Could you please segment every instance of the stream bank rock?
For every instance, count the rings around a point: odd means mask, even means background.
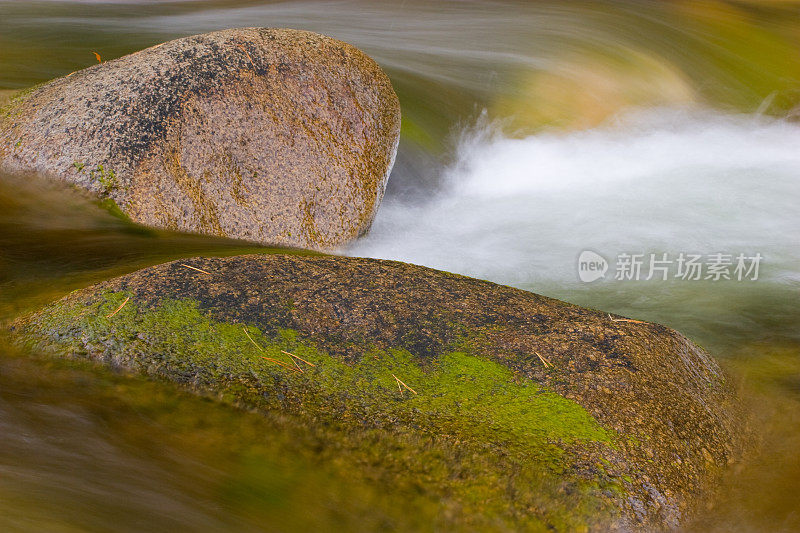
[[[452,446],[440,471],[404,456],[400,470],[419,473],[419,485],[444,501],[458,501],[458,517],[475,517],[517,530],[658,530],[676,527],[712,487],[719,472],[738,455],[735,400],[719,368],[709,355],[678,333],[660,325],[615,317],[520,290],[400,262],[342,257],[281,255],[253,255],[224,258],[195,258],[155,266],[75,292],[14,324],[14,335],[23,345],[69,357],[84,357],[170,380],[256,408],[297,414],[310,424],[341,424],[346,432],[378,427],[428,442],[445,442]],[[366,443],[390,464],[396,454],[373,439]]]
[[[13,171],[35,171],[72,184],[116,203],[134,222],[170,229],[238,238],[264,243],[328,250],[367,232],[380,201],[396,154],[400,128],[400,105],[388,78],[373,60],[351,45],[318,34],[298,30],[251,28],[222,31],[178,39],[88,68],[20,93],[0,112],[0,167]]]

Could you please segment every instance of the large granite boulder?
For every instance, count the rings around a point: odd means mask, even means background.
[[[618,317],[504,286],[398,262],[328,256],[254,255],[224,258],[196,258],[159,265],[80,290],[12,325],[19,342],[67,357],[87,357],[120,368],[166,378],[202,391],[217,393],[249,407],[298,415],[311,424],[343,424],[345,428],[375,427],[415,438],[420,447],[444,440],[449,447],[443,470],[418,465],[420,492],[441,490],[442,505],[456,501],[471,527],[569,530],[650,530],[676,527],[707,494],[722,469],[738,455],[739,423],[734,398],[723,374],[710,356],[679,333],[659,325]],[[375,456],[397,465],[397,449],[382,450],[378,438],[362,444],[376,447]],[[414,459],[405,458],[404,468],[414,468]]]
[[[400,119],[399,102],[386,75],[373,60],[351,45],[315,33],[293,30],[252,28],[221,31],[173,40],[118,59],[93,66],[20,93],[0,111],[0,167],[13,171],[35,171],[73,184],[114,202],[135,222],[165,228],[245,239],[258,242],[321,249],[330,249],[367,232],[383,194],[399,141]]]

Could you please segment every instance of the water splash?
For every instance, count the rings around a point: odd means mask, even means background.
[[[800,260],[800,215],[795,207],[800,187],[800,125],[754,115],[728,115],[701,109],[663,109],[624,116],[601,128],[569,133],[544,133],[519,139],[505,137],[495,124],[482,122],[464,134],[455,163],[444,171],[442,189],[428,201],[389,200],[382,206],[370,235],[347,250],[348,254],[401,260],[509,284],[578,302],[630,311],[698,331],[697,327],[684,322],[712,304],[720,311],[706,315],[706,321],[743,322],[746,314],[753,313],[754,289],[767,298],[773,314],[795,307],[790,298],[776,306],[775,298],[781,299],[800,282],[797,265]],[[576,259],[586,248],[599,252],[611,262],[619,253],[760,253],[766,258],[758,282],[695,283],[673,279],[660,283],[602,281],[588,289],[577,277]],[[738,317],[726,317],[733,301],[752,302],[736,310]],[[739,335],[753,334],[746,328]]]

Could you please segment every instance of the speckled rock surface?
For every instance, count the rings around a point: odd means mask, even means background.
[[[0,166],[12,171],[36,171],[71,183],[113,201],[135,222],[172,229],[239,238],[260,242],[327,250],[367,232],[385,188],[399,138],[400,106],[388,78],[371,58],[346,43],[306,31],[252,28],[221,31],[174,40],[73,73],[19,94],[0,113]]]
[[[252,255],[226,258],[194,258],[152,267],[78,291],[13,325],[17,335],[41,348],[69,356],[79,355],[214,391],[222,383],[237,383],[246,404],[274,401],[277,407],[319,420],[323,411],[356,424],[398,424],[448,435],[457,443],[480,438],[490,453],[529,465],[559,451],[540,468],[565,484],[555,498],[563,503],[578,494],[609,514],[586,518],[573,506],[578,523],[555,520],[553,498],[512,505],[541,515],[545,528],[574,530],[579,527],[657,530],[676,527],[712,487],[720,471],[739,455],[737,416],[734,396],[713,358],[678,333],[663,326],[608,315],[509,287],[398,262],[326,256]],[[272,368],[287,375],[277,379],[261,366],[268,351],[286,365]],[[286,351],[317,364],[297,373]],[[459,388],[450,390],[439,374],[449,368]],[[479,381],[496,372],[507,372],[509,382]],[[394,375],[415,390],[414,395],[403,389]],[[534,403],[551,394],[555,403]],[[202,337],[189,337],[199,330],[211,332]],[[456,399],[451,404],[442,399],[452,393]],[[488,430],[474,434],[484,421]],[[464,380],[480,385],[467,388]]]

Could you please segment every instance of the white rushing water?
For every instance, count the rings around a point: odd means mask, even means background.
[[[800,192],[800,125],[754,116],[730,116],[709,112],[664,110],[628,116],[600,129],[560,134],[541,134],[520,139],[506,138],[492,124],[481,124],[464,133],[455,163],[445,170],[444,186],[425,203],[388,199],[379,212],[370,234],[348,250],[348,254],[401,260],[515,285],[579,283],[576,262],[581,250],[595,250],[613,263],[618,253],[698,253],[763,254],[762,269],[774,282],[799,281],[800,239],[800,213],[796,205]]]
[[[699,338],[706,335],[699,323],[717,322],[717,335],[725,330],[727,339],[753,339],[763,321],[775,319],[794,324],[800,278],[800,125],[758,116],[734,116],[708,111],[672,109],[629,115],[601,128],[569,133],[546,133],[519,139],[504,137],[493,124],[480,124],[465,132],[458,146],[456,162],[444,171],[443,186],[424,202],[388,198],[382,205],[370,234],[347,250],[346,254],[400,260],[507,284],[571,301],[667,323]],[[700,254],[704,279],[715,253],[731,254],[730,281],[685,280],[677,276],[679,254]],[[588,284],[579,279],[577,259],[584,249],[599,253],[610,263],[605,277]],[[643,254],[640,281],[614,279],[623,262],[618,254]],[[735,278],[737,255],[762,255],[758,280]],[[655,270],[654,281],[648,281],[650,254],[668,254],[667,281]]]

